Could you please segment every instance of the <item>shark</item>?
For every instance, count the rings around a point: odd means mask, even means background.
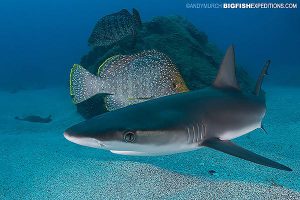
[[[249,94],[241,91],[240,87],[236,78],[236,73],[235,54],[233,45],[231,45],[226,52],[216,77],[212,85],[204,89],[175,94],[154,99],[105,113],[67,128],[64,133],[64,137],[68,140],[79,145],[108,150],[116,154],[138,156],[155,156],[166,155],[197,150],[206,147],[246,160],[265,166],[287,171],[292,171],[292,169],[284,165],[264,157],[241,147],[231,141],[236,138],[244,135],[256,129],[262,128],[262,121],[266,112],[266,107],[265,96],[261,88],[264,77],[267,73],[270,64],[270,60],[264,66],[258,79],[253,93]]]

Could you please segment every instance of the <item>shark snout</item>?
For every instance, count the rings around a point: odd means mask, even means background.
[[[90,147],[97,148],[104,148],[105,146],[102,142],[94,138],[81,136],[76,136],[76,134],[68,133],[70,132],[65,131],[64,133],[64,137],[69,141],[79,145]]]

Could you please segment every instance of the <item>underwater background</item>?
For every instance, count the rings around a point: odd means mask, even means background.
[[[68,80],[69,68],[75,63],[88,51],[87,40],[96,22],[100,17],[126,8],[130,10],[134,7],[140,10],[142,21],[149,21],[155,16],[179,15],[185,17],[199,29],[207,34],[210,41],[215,44],[224,52],[229,45],[233,43],[236,47],[237,61],[255,78],[266,59],[272,59],[272,68],[270,72],[274,76],[268,81],[279,82],[286,84],[300,84],[297,75],[297,66],[299,66],[298,49],[300,42],[299,34],[300,30],[299,23],[300,18],[299,9],[186,9],[186,3],[200,3],[196,1],[164,1],[154,0],[150,3],[132,0],[128,2],[121,1],[98,1],[92,0],[88,2],[78,0],[70,1],[47,0],[43,1],[34,1],[2,0],[1,5],[0,19],[2,25],[0,38],[2,47],[0,51],[2,65],[1,70],[1,87],[11,87],[16,84],[35,87],[44,85],[65,84]],[[277,3],[286,1],[273,1]]]
[[[300,199],[300,81],[299,77],[300,15],[299,9],[194,9],[185,7],[187,3],[200,3],[200,1],[161,1],[157,0],[145,1],[132,0],[128,1],[117,0],[111,1],[82,0],[64,1],[53,0],[35,1],[2,0],[0,8],[0,42],[1,46],[0,53],[1,64],[0,71],[0,199],[179,199]],[[237,64],[242,67],[255,81],[266,60],[270,59],[272,62],[263,86],[266,96],[268,109],[264,122],[268,135],[257,130],[237,139],[240,144],[255,152],[286,164],[292,168],[294,172],[285,172],[260,166],[207,149],[167,156],[153,157],[129,157],[111,154],[107,151],[79,146],[71,143],[63,138],[63,131],[68,127],[83,120],[72,103],[69,93],[69,75],[72,64],[80,62],[81,58],[89,52],[87,41],[95,24],[100,17],[119,11],[124,8],[130,10],[134,7],[139,11],[143,22],[151,21],[156,16],[180,15],[185,18],[208,36],[208,40],[218,48],[223,55],[230,43],[235,45]],[[35,115],[45,116],[52,115],[53,119],[52,123],[42,124],[32,123],[14,120],[16,116]],[[282,0],[273,2],[291,2]]]

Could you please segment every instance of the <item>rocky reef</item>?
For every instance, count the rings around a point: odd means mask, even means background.
[[[223,54],[218,50],[216,46],[209,42],[206,34],[200,31],[192,24],[184,18],[179,16],[170,16],[168,17],[155,17],[152,21],[143,23],[135,38],[129,37],[113,45],[105,47],[97,47],[90,50],[87,55],[83,56],[80,64],[94,74],[96,74],[99,66],[109,57],[119,54],[130,54],[137,53],[143,50],[155,49],[168,55],[176,65],[187,85],[190,90],[200,89],[211,85],[211,84],[215,78],[219,65],[222,60]],[[102,113],[107,111],[106,110],[103,104],[103,95],[97,95],[90,99],[77,105],[77,109],[80,114],[86,118],[89,118]],[[244,92],[250,92],[254,87],[254,83],[243,69],[239,67],[237,69],[237,78],[241,87]]]

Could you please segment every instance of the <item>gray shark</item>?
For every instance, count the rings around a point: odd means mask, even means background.
[[[264,75],[267,73],[270,62],[267,62],[258,80],[253,94],[245,94],[241,92],[235,75],[235,56],[233,46],[230,46],[227,51],[220,67],[216,78],[212,86],[208,88],[200,90],[176,94],[155,99],[133,105],[100,115],[71,127],[65,131],[64,136],[69,141],[85,146],[109,150],[113,153],[127,155],[148,156],[165,155],[196,150],[203,147],[207,147],[259,164],[287,171],[293,171],[290,168],[240,147],[229,140],[239,137],[261,127],[266,110],[265,99],[263,94],[260,90]]]

